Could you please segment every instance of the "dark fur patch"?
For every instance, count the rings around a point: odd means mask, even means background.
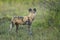
[[[24,16],[23,18],[23,16],[19,16],[17,17],[23,21]]]
[[[28,18],[28,25],[32,25],[31,24],[29,17]]]
[[[18,16],[18,18],[25,18],[22,16]]]
[[[23,25],[31,25],[31,23],[29,18],[28,16],[28,20],[26,22],[25,21]]]

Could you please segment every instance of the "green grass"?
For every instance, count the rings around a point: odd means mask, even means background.
[[[0,18],[2,18],[5,17],[6,19],[2,19],[0,20],[0,40],[31,40],[31,36],[28,34],[28,32],[27,32],[27,26],[23,26],[23,29],[21,29],[21,26],[19,26],[19,30],[18,30],[18,33],[15,32],[16,29],[15,29],[15,26],[11,32],[8,31],[9,29],[10,20],[8,20],[9,17],[11,19],[11,17],[13,17],[13,16],[25,16],[25,15],[28,15],[30,13],[28,11],[29,8],[36,8],[37,9],[37,14],[35,20],[33,22],[31,26],[32,26],[32,32],[33,32],[33,35],[32,35],[32,40],[60,40],[60,32],[59,32],[60,30],[58,28],[54,26],[52,27],[52,26],[48,26],[48,23],[47,23],[49,18],[49,15],[52,16],[49,14],[49,9],[47,9],[42,6],[36,5],[34,6],[31,4],[28,5],[28,4],[13,3],[11,5],[7,3],[2,3],[0,4]],[[53,12],[52,12],[53,13]],[[7,18],[6,18],[7,17]],[[52,25],[53,25],[53,24]]]

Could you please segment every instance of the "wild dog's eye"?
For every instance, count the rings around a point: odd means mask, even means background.
[[[36,12],[36,8],[32,9]]]
[[[33,10],[30,8],[29,11],[30,12]]]

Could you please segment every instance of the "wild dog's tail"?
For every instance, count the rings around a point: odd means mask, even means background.
[[[11,22],[10,25],[9,31],[11,31],[14,26],[13,22]]]

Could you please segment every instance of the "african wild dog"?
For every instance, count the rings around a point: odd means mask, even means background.
[[[16,32],[17,32],[19,24],[22,25],[28,25],[28,31],[31,35],[32,31],[31,33],[31,27],[30,27],[32,23],[32,22],[35,18],[36,14],[36,8],[32,9],[30,7],[29,11],[29,15],[25,16],[20,17],[22,16],[16,16],[11,19],[10,30],[11,32],[11,30],[14,26],[15,24],[16,26]]]

